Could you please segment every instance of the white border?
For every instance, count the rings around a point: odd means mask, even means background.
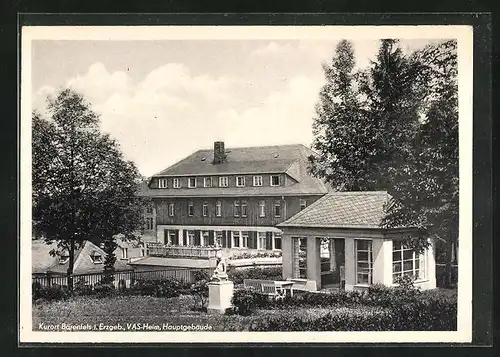
[[[22,28],[21,98],[20,149],[21,216],[20,233],[20,342],[50,342],[55,343],[82,342],[142,342],[146,343],[161,342],[170,343],[203,342],[328,342],[332,343],[349,342],[436,342],[470,342],[472,337],[472,134],[472,114],[473,32],[471,26],[425,26],[250,26],[111,26],[42,26]],[[368,39],[391,38],[395,36],[401,39],[421,39],[456,38],[458,42],[459,90],[460,192],[460,232],[458,306],[458,330],[451,332],[258,332],[67,332],[48,332],[32,331],[31,278],[31,94],[31,44],[33,40],[140,40],[249,39],[315,39],[319,40],[334,39]]]

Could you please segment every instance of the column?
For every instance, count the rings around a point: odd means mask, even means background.
[[[256,241],[257,239],[256,245],[256,249],[259,250],[260,248],[260,233],[262,232],[257,231],[256,234]]]
[[[167,244],[170,245],[172,244],[171,239],[171,237],[170,232],[172,231],[167,231]]]
[[[292,238],[291,250],[291,254],[292,274],[294,278],[300,278],[300,239],[302,238]]]
[[[165,230],[159,228],[157,231],[157,242],[160,243],[165,244]]]
[[[436,288],[436,276],[435,253],[435,241],[436,240],[432,239],[427,240],[429,241],[430,245],[426,253],[427,254],[426,277],[428,280],[428,282],[424,289],[431,289]]]
[[[231,248],[233,248],[233,232],[232,230],[228,232],[230,232],[229,239],[230,237],[229,242],[229,243],[228,247]]]
[[[205,244],[204,239],[204,231],[200,231],[200,246],[202,247],[205,245],[204,242]]]
[[[373,266],[372,275],[373,273],[373,284],[380,283],[388,286],[392,286],[392,240],[373,239],[372,244]]]
[[[316,281],[316,288],[319,290],[321,287],[321,281],[320,258],[320,246],[319,239],[313,236],[307,236],[307,276],[308,280],[312,280]]]
[[[294,239],[289,235],[283,234],[282,247],[282,271],[283,279],[293,278],[293,270],[292,266],[293,262],[292,260],[293,254],[293,247],[292,242]]]
[[[271,235],[272,246],[272,250],[275,250],[275,234],[273,231]]]
[[[353,290],[354,286],[356,283],[356,260],[354,248],[354,238],[345,238],[345,290]]]
[[[333,239],[329,239],[328,242],[329,251],[330,267],[330,271],[332,272],[336,272],[337,268],[336,257],[335,244],[335,240]]]
[[[179,246],[183,246],[183,242],[184,234],[183,229],[179,229]]]
[[[243,248],[243,236],[242,231],[239,231],[239,247],[242,248]]]

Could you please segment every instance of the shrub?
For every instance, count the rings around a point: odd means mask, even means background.
[[[198,303],[198,307],[201,311],[205,311],[206,310],[206,306],[205,306],[208,299],[209,291],[208,284],[208,280],[206,279],[202,279],[195,282],[195,283],[191,285],[190,293],[194,296],[195,300],[195,304]]]
[[[256,308],[266,306],[268,302],[268,298],[267,295],[258,292],[253,289],[249,288],[242,289],[238,289],[234,290],[233,295],[231,302],[233,306],[233,312],[237,314],[246,316],[251,314]]]
[[[48,301],[56,301],[68,299],[72,294],[70,290],[65,286],[57,285],[45,286],[41,286],[38,282],[32,285],[33,291],[33,299],[35,300],[42,299]]]
[[[254,268],[238,269],[232,268],[227,271],[228,277],[234,284],[243,284],[244,279],[252,279],[275,280],[282,280],[282,267],[270,267],[268,268]]]
[[[86,283],[85,279],[80,279],[74,283],[74,294],[80,296],[91,295],[94,293],[92,285]]]
[[[172,278],[168,278],[159,280],[147,279],[141,279],[137,280],[132,284],[130,289],[130,293],[140,295],[154,296],[159,297],[176,297],[180,296],[181,292],[186,289],[186,285],[180,281]]]
[[[96,296],[101,298],[103,297],[107,297],[116,295],[116,291],[115,286],[111,283],[105,283],[101,282],[99,282],[94,285],[94,289],[93,291]]]

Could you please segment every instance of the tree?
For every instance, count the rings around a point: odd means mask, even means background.
[[[314,139],[312,148],[320,155],[311,157],[311,172],[317,176],[323,178],[338,190],[366,190],[387,189],[389,185],[389,171],[395,162],[404,161],[413,129],[418,122],[417,113],[423,80],[419,70],[419,62],[405,56],[400,49],[396,40],[382,40],[377,59],[368,69],[355,71],[354,51],[350,42],[342,39],[337,46],[333,57],[332,64],[323,66],[327,82],[320,92],[320,100],[316,107],[316,115],[313,126]]]
[[[69,254],[68,285],[73,288],[74,250],[87,239],[98,244],[120,233],[129,238],[142,224],[142,204],[137,192],[141,176],[133,163],[124,159],[117,143],[106,134],[102,134],[99,129],[99,117],[82,95],[69,89],[64,89],[54,98],[48,98],[49,118],[42,118],[40,114],[33,113],[32,179],[33,195],[33,219],[34,231],[41,235],[48,244],[56,240],[58,249],[66,250]]]
[[[394,172],[391,194],[393,198],[384,221],[386,227],[409,225],[419,228],[420,234],[408,243],[417,251],[425,247],[429,236],[436,237],[446,242],[446,284],[451,284],[451,246],[458,241],[458,205],[459,201],[458,108],[457,64],[456,41],[447,41],[439,44],[427,46],[417,54],[424,67],[423,71],[429,79],[422,119],[415,136],[412,152],[405,164]]]
[[[331,65],[323,66],[327,82],[321,91],[313,128],[314,136],[313,147],[319,155],[311,158],[313,174],[326,180],[337,190],[388,190],[392,198],[382,225],[386,228],[413,227],[418,232],[407,237],[406,245],[419,252],[428,245],[427,238],[432,235],[450,243],[455,242],[458,236],[458,118],[456,77],[457,73],[456,41],[448,41],[405,55],[401,49],[397,40],[385,39],[380,41],[380,47],[376,59],[365,69],[355,72],[353,47],[346,41],[341,41],[337,47]]]

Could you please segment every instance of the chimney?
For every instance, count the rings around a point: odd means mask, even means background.
[[[217,141],[215,142],[214,143],[214,164],[220,164],[224,162],[225,160],[225,151],[224,142],[222,141]]]

